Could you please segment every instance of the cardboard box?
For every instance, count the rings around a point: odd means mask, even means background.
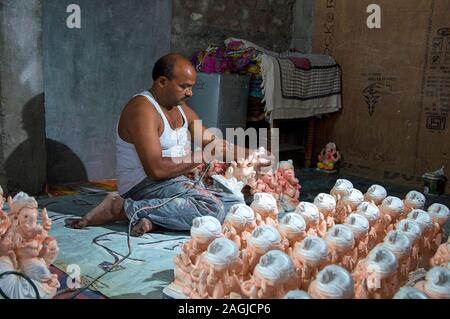
[[[329,54],[341,65],[343,77],[343,108],[340,114],[319,123],[318,130],[325,130],[327,139],[336,142],[343,156],[343,168],[346,172],[368,177],[408,185],[422,191],[422,173],[433,171],[445,165],[447,176],[450,176],[450,131],[449,127],[450,97],[450,24],[449,20],[450,0],[425,1],[415,0],[364,0],[352,1],[320,0],[315,2],[313,41],[313,52]],[[369,28],[366,22],[371,13],[367,13],[367,7],[374,3],[380,6],[381,28]],[[450,182],[445,189],[450,193]]]

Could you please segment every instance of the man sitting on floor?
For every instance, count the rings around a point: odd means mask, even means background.
[[[131,234],[137,237],[153,230],[158,226],[174,230],[190,230],[194,218],[207,215],[216,217],[221,223],[232,205],[243,202],[242,198],[231,193],[207,189],[199,184],[192,188],[193,182],[183,175],[199,165],[198,158],[204,163],[210,163],[213,159],[224,160],[230,153],[235,160],[240,147],[228,144],[225,140],[217,139],[202,126],[202,148],[214,149],[210,157],[202,151],[191,152],[189,136],[194,137],[194,122],[200,118],[186,103],[187,99],[192,96],[192,89],[196,81],[196,72],[190,61],[175,52],[162,57],[155,63],[152,74],[154,82],[150,90],[134,96],[123,109],[118,125],[116,140],[117,179],[119,196],[110,194],[96,207],[80,219],[68,219],[67,225],[74,228],[82,228],[93,225],[100,225],[122,220],[131,219],[135,212],[139,211],[131,221],[133,225]],[[169,201],[174,195],[179,197]],[[247,156],[250,150],[245,150]]]

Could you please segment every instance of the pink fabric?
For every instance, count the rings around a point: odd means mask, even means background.
[[[311,68],[311,63],[307,58],[293,57],[288,57],[289,60],[294,63],[295,67],[299,69],[308,70]]]

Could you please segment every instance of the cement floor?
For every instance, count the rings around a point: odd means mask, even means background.
[[[372,184],[379,184],[385,187],[389,195],[398,197],[403,199],[408,192],[414,188],[401,185],[394,184],[356,176],[348,175],[344,175],[339,173],[329,174],[318,171],[315,169],[302,168],[296,170],[296,175],[299,180],[301,185],[300,200],[305,201],[312,202],[315,196],[322,192],[329,193],[338,178],[344,178],[349,180],[353,183],[354,187],[358,189],[364,193]],[[96,205],[101,202],[105,194],[94,194],[90,195],[84,195],[66,196],[47,198],[37,198],[41,207],[47,207],[52,210],[61,213],[68,213],[80,216],[85,214]],[[426,195],[426,208],[435,203],[440,203],[450,207],[450,194],[445,194],[440,196]],[[444,227],[446,236],[450,236],[450,220]],[[421,188],[416,190],[422,192]]]

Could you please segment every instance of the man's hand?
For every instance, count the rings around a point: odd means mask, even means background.
[[[256,172],[260,172],[262,170],[260,169],[266,170],[271,169],[272,164],[275,163],[275,155],[271,154],[266,150],[262,148],[260,148],[252,154],[253,158],[254,168]]]
[[[222,139],[218,139],[214,135],[210,142],[206,145],[203,151],[203,156],[206,162],[210,162],[213,160],[225,161],[227,153],[231,151],[232,149],[232,145],[227,141]]]

